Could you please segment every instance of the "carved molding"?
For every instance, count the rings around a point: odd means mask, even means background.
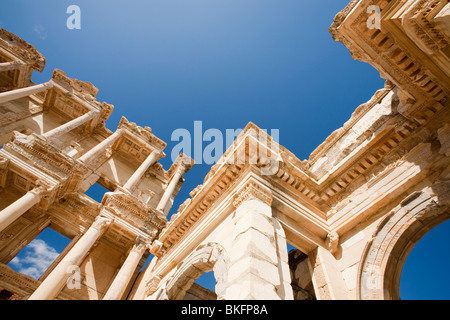
[[[55,81],[66,89],[70,92],[78,94],[82,98],[88,101],[93,101],[97,95],[98,90],[92,83],[69,78],[62,70],[55,69],[52,76],[52,80]]]
[[[148,297],[156,292],[161,281],[161,279],[159,276],[155,275],[147,282],[147,283],[145,287],[145,292]]]
[[[128,193],[116,192],[110,192],[105,194],[102,204],[104,208],[111,210],[114,214],[147,233],[153,238],[164,228],[167,222],[166,217],[160,214],[134,196]]]
[[[137,136],[145,141],[158,150],[162,151],[167,145],[165,142],[155,136],[152,132],[151,127],[141,127],[132,122],[128,121],[125,117],[122,117],[119,123],[118,129],[126,129]]]
[[[237,208],[246,201],[253,200],[258,200],[270,206],[272,205],[272,199],[273,199],[271,191],[265,187],[255,182],[250,181],[238,192],[234,202],[233,203],[234,207]]]
[[[149,246],[146,240],[142,239],[141,239],[138,237],[135,241],[132,248],[131,247],[131,252],[137,253],[142,256],[148,248]]]
[[[36,48],[14,34],[4,29],[0,29],[0,46],[4,47],[18,57],[31,66],[32,69],[41,73],[45,67],[46,61],[43,55],[36,50]]]

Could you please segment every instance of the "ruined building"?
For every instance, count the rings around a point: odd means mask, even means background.
[[[123,118],[114,133],[104,126],[114,108],[96,99],[97,89],[90,83],[69,78],[63,71],[55,70],[51,80],[42,84],[31,83],[31,71],[42,71],[46,59],[32,46],[4,29],[0,31],[0,221],[0,296],[12,299],[228,299],[398,299],[400,275],[404,261],[412,248],[426,232],[449,218],[450,184],[450,100],[450,4],[443,0],[354,0],[336,17],[330,28],[333,38],[347,46],[354,59],[370,63],[386,80],[385,87],[376,92],[371,100],[358,107],[348,121],[331,135],[305,161],[301,160],[250,123],[191,195],[167,222],[167,217],[185,176],[195,163],[182,153],[169,169],[158,163],[167,144],[154,135],[149,127],[141,127]],[[72,241],[38,280],[14,271],[6,265],[45,228],[52,228]],[[213,270],[217,283],[215,293],[192,284],[199,276]],[[100,204],[84,194],[95,182],[109,189]],[[69,281],[77,271],[81,281],[78,287]],[[377,11],[368,8],[379,8],[379,21],[371,25],[368,21],[376,18]],[[287,252],[286,242],[296,247],[297,251]],[[154,257],[145,268],[141,269],[150,254]]]

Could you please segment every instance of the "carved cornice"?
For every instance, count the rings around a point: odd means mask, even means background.
[[[29,44],[25,41],[19,37],[4,29],[0,29],[0,45],[15,55],[26,63],[30,65],[33,70],[40,72],[42,72],[45,66],[46,61],[43,55],[37,51],[35,47]]]
[[[373,129],[372,135],[359,141],[360,151],[350,155],[346,154],[342,163],[336,164],[336,169],[317,180],[305,167],[308,163],[293,160],[291,154],[281,151],[282,157],[277,170],[273,175],[264,177],[264,179],[278,188],[283,188],[295,197],[300,197],[302,202],[313,206],[323,220],[333,216],[332,208],[353,190],[354,183],[360,181],[362,177],[381,165],[380,162],[389,157],[392,151],[399,148],[398,146],[418,128],[417,124],[410,121],[400,115],[384,117]],[[250,167],[258,174],[258,165],[249,165],[248,163],[240,165],[230,165],[226,163],[214,165],[204,184],[194,189],[191,193],[191,198],[186,200],[180,207],[177,213],[173,215],[166,229],[162,231],[159,241],[163,244],[163,252],[167,250],[180,240],[208,209],[212,207],[222,195],[226,193],[240,175]],[[261,199],[270,205],[271,198],[251,183],[246,189],[234,199],[235,206],[239,206],[246,199],[256,198]],[[367,105],[363,105],[361,108],[371,108],[387,95],[385,89]],[[368,110],[362,110],[355,113],[358,119],[362,116],[358,112],[364,113]],[[238,149],[226,151],[229,155]],[[331,241],[332,246],[329,250],[333,250],[335,241]],[[338,139],[332,142],[337,143]],[[299,167],[300,162],[303,166]]]
[[[438,102],[445,105],[450,93],[448,86],[450,76],[444,71],[449,69],[450,61],[444,53],[437,55],[427,55],[421,50],[437,50],[450,40],[436,27],[432,19],[444,4],[444,1],[431,0],[409,1],[379,1],[359,0],[351,3],[348,8],[338,15],[330,30],[335,40],[340,41],[347,46],[355,59],[370,63],[380,72],[381,76],[389,80],[401,89],[408,98],[402,102],[408,106],[404,113],[420,122],[426,121],[434,111],[434,103]],[[366,24],[369,17],[367,11],[368,5],[378,5],[381,10],[381,29],[369,29]],[[420,50],[416,45],[422,46]]]
[[[272,205],[272,199],[273,199],[271,191],[265,187],[261,186],[260,184],[253,181],[249,181],[243,188],[239,190],[235,199],[233,203],[234,207],[237,208],[241,206],[245,202],[251,200],[258,200],[270,206]]]
[[[5,151],[18,155],[23,159],[42,172],[55,179],[60,183],[62,192],[73,191],[81,181],[82,177],[88,173],[88,169],[84,165],[61,152],[47,142],[47,140],[35,134],[29,136],[14,132],[13,141],[5,145]]]
[[[128,193],[116,192],[110,192],[105,194],[102,203],[103,207],[108,209],[125,221],[137,228],[147,233],[154,238],[165,226],[167,222],[166,218],[155,210],[138,199],[134,196]]]
[[[89,101],[93,101],[98,94],[98,90],[92,83],[70,78],[61,70],[55,69],[52,76],[52,80],[59,84],[67,90],[72,93],[77,95],[83,99]]]
[[[328,149],[332,146],[346,133],[370,110],[384,98],[388,95],[392,88],[383,88],[385,89],[378,90],[371,99],[367,102],[357,107],[355,111],[352,114],[351,118],[345,123],[343,127],[335,131],[320,145],[312,152],[309,158],[308,163],[308,167],[311,167],[319,158],[323,156]],[[389,83],[385,85],[389,87]]]
[[[162,152],[162,151],[167,145],[165,142],[154,135],[150,127],[141,127],[132,122],[128,121],[125,117],[122,117],[119,124],[118,129],[125,129],[134,135],[135,135],[150,145],[154,148]]]
[[[436,23],[433,21],[436,14],[446,5],[446,1],[436,0],[422,0],[416,2],[404,15],[402,23],[412,31],[411,35],[417,40],[417,44],[428,54],[432,54],[439,50],[443,49],[449,45],[448,38],[436,27]]]

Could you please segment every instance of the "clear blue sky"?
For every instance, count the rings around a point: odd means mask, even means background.
[[[122,115],[139,125],[152,127],[154,133],[168,143],[166,155],[177,142],[171,142],[171,134],[175,129],[184,128],[193,132],[194,121],[203,121],[203,129],[216,128],[220,130],[242,128],[250,121],[265,129],[279,129],[281,144],[296,154],[300,159],[304,159],[335,130],[348,120],[356,107],[370,99],[375,91],[383,87],[384,81],[370,65],[352,60],[348,51],[342,44],[334,42],[327,30],[336,14],[348,4],[349,0],[148,0],[115,1],[107,0],[84,1],[24,0],[3,0],[0,15],[0,26],[18,35],[35,46],[47,58],[47,66],[42,74],[34,74],[33,81],[37,83],[48,81],[54,68],[62,69],[70,77],[92,82],[99,90],[98,99],[115,105],[115,109],[106,126],[114,132]],[[449,241],[444,235],[450,231],[448,222],[443,232],[427,246],[437,245],[441,250],[431,257],[431,250],[426,250],[417,257],[411,255],[405,268],[412,268],[402,280],[402,298],[448,297]],[[186,175],[186,182],[176,200],[172,212],[187,198],[190,191],[202,182],[209,169],[208,165],[198,165]],[[81,30],[70,30],[66,28],[67,6],[77,4],[81,9]],[[439,289],[426,288],[433,276],[446,280]],[[162,162],[166,169],[170,167],[171,160],[169,155]],[[435,272],[427,272],[433,262]],[[444,268],[444,273],[439,273],[439,266]],[[428,268],[424,272],[424,260]],[[412,284],[403,287],[403,282]]]

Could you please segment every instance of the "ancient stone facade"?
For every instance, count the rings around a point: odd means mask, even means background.
[[[449,111],[450,75],[450,4],[441,0],[353,0],[336,18],[330,29],[333,38],[347,46],[354,58],[372,64],[387,81],[384,88],[376,92],[372,99],[358,107],[350,119],[313,152],[308,160],[300,160],[252,123],[247,126],[190,196],[168,222],[166,217],[183,182],[183,176],[195,163],[182,153],[167,171],[157,162],[163,156],[166,143],[156,137],[148,127],[142,128],[124,118],[114,133],[104,127],[113,107],[96,99],[97,89],[90,83],[69,78],[61,70],[55,70],[49,82],[37,85],[31,83],[31,70],[43,70],[46,61],[32,46],[5,30],[0,31],[0,179],[0,288],[2,296],[26,299],[128,299],[133,300],[184,299],[398,299],[401,268],[409,252],[425,233],[450,217],[450,115]],[[47,226],[73,240],[38,280],[14,271],[5,265]],[[204,273],[213,271],[217,282],[215,294],[193,283]],[[96,182],[109,190],[100,204],[84,194]],[[67,285],[75,267],[81,272],[81,288],[73,289]],[[146,268],[139,272],[150,252],[154,257]],[[288,253],[286,241],[299,250]],[[378,18],[377,24],[367,23]]]

